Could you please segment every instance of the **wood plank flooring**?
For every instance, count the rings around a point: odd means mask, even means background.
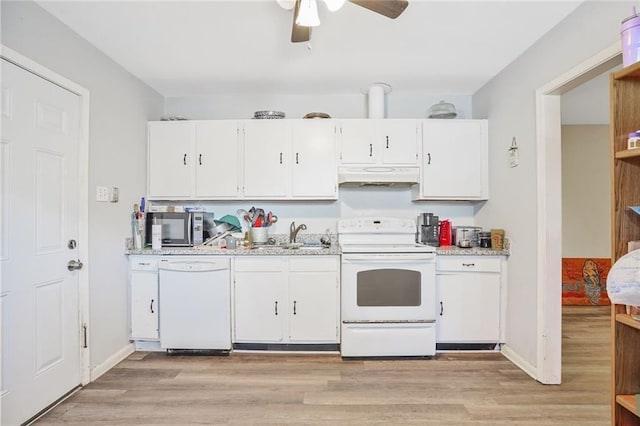
[[[556,425],[604,426],[610,423],[609,395],[610,365],[610,307],[565,307],[563,311],[563,384],[558,386],[542,385],[532,379],[498,353],[440,354],[433,360],[363,360],[343,361],[338,355],[234,354],[227,357],[188,356],[137,352],[52,410],[35,424],[41,425],[80,424],[155,425],[159,424],[304,425]]]

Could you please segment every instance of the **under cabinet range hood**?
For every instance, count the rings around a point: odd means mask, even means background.
[[[358,167],[338,167],[338,181],[340,185],[359,186],[409,186],[419,183],[419,167],[396,167],[374,166],[360,166]]]

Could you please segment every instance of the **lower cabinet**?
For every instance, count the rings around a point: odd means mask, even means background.
[[[301,256],[279,257],[246,256],[235,258],[234,277],[234,343],[339,343],[339,256]]]
[[[157,268],[158,256],[130,256],[129,260],[130,264],[129,282],[130,302],[130,336],[131,340],[159,340],[158,312],[158,270]]]
[[[438,309],[436,333],[437,343],[496,343],[503,342],[502,311],[503,305],[502,282],[504,258],[500,256],[496,257],[478,256],[441,256],[437,258],[436,285]]]

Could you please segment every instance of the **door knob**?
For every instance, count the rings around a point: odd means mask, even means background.
[[[81,261],[77,260],[70,260],[67,265],[67,269],[70,271],[79,270],[83,267],[83,263]]]

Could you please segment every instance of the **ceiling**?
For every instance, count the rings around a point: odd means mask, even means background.
[[[471,95],[577,7],[581,1],[452,1],[412,0],[400,18],[392,20],[347,2],[341,10],[331,14],[322,3],[318,5],[321,25],[313,29],[310,43],[291,44],[290,39],[292,11],[281,8],[274,0],[252,1],[78,1],[62,2],[47,0],[39,4],[127,70],[167,97],[251,93],[303,94],[308,93],[358,93],[373,82],[387,82],[395,91],[430,94]]]

